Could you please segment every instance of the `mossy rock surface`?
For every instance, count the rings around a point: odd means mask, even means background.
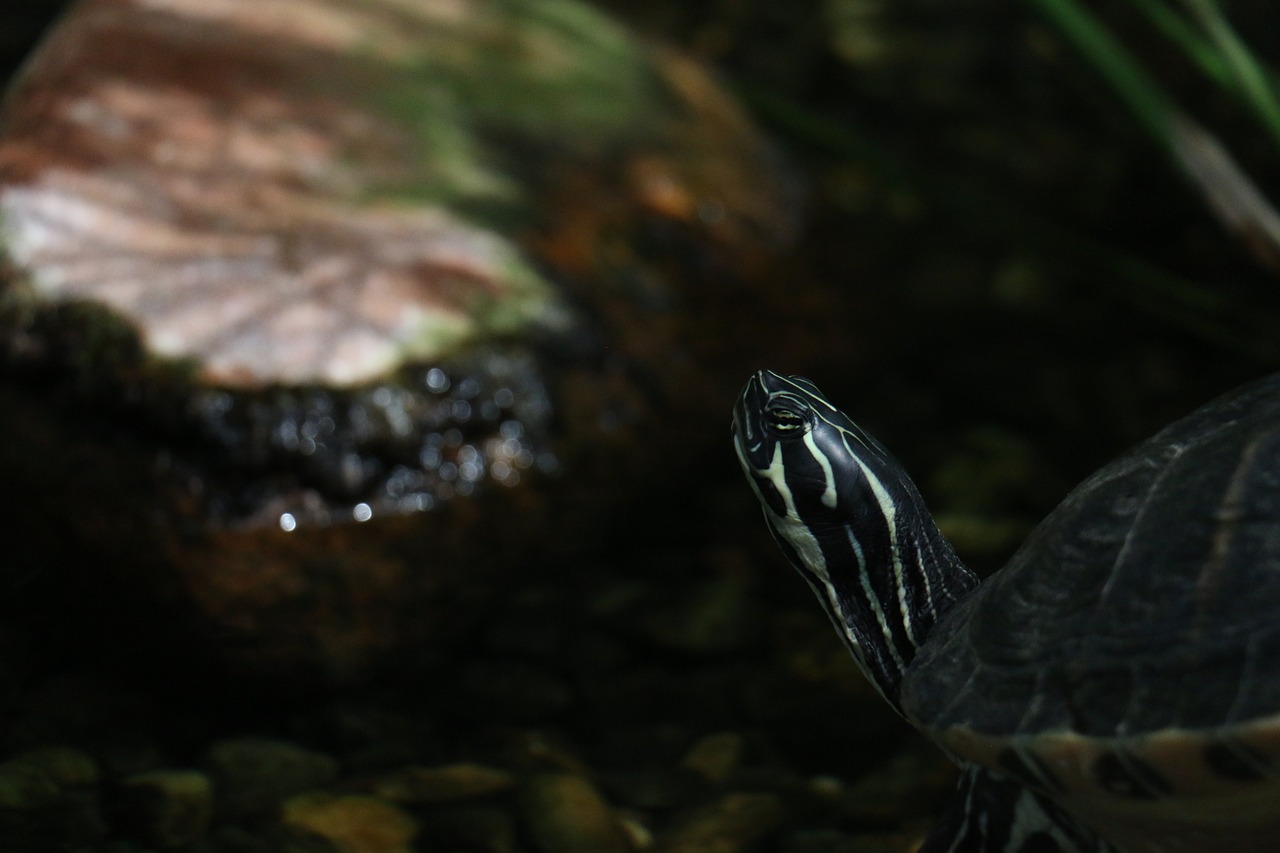
[[[733,100],[692,60],[641,41],[603,14],[577,2],[165,2],[91,0],[73,7],[10,85],[0,140],[0,386],[4,475],[28,499],[13,523],[51,562],[74,566],[66,583],[83,599],[141,609],[130,617],[175,628],[174,641],[269,670],[351,676],[398,652],[419,653],[459,622],[488,585],[596,548],[635,523],[636,505],[681,517],[667,496],[696,488],[704,449],[715,445],[739,378],[761,346],[813,356],[807,319],[829,324],[829,300],[792,301],[780,272],[801,211],[795,178]]]

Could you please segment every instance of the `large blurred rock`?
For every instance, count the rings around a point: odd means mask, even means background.
[[[0,291],[0,466],[23,506],[0,523],[50,570],[53,588],[121,610],[102,621],[175,635],[261,669],[357,674],[397,651],[420,649],[466,618],[465,603],[493,582],[515,583],[527,565],[591,549],[647,506],[678,514],[673,496],[696,486],[704,448],[718,446],[728,405],[761,340],[807,353],[803,321],[830,314],[823,300],[796,300],[780,286],[779,258],[798,217],[794,183],[738,108],[689,60],[642,44],[591,8],[568,0],[254,0],[87,0],[54,29],[8,94],[0,140],[0,200],[6,268]]]

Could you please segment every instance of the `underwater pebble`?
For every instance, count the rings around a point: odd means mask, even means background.
[[[0,772],[8,781],[20,778],[40,778],[56,789],[91,786],[97,783],[101,774],[97,762],[86,752],[71,747],[53,746],[28,750],[0,765]],[[12,805],[9,801],[3,805]]]
[[[101,817],[96,788],[100,773],[97,763],[86,753],[70,747],[46,747],[26,751],[0,765],[0,850],[72,849],[102,836],[105,830]]]
[[[741,762],[744,746],[742,735],[734,732],[712,733],[699,739],[684,756],[680,766],[699,774],[710,782],[722,782]]]
[[[780,798],[772,794],[754,793],[734,793],[726,795],[712,804],[696,809],[677,823],[676,827],[661,835],[655,849],[659,853],[738,853],[752,849],[764,836],[773,831],[782,823],[784,812]]]
[[[165,849],[184,847],[200,839],[208,829],[213,814],[213,786],[208,776],[196,770],[166,769],[138,773],[120,781],[112,798],[113,823],[126,834],[146,843]]]
[[[313,788],[321,787],[337,776],[337,762],[331,757],[305,749],[289,742],[263,738],[246,737],[216,742],[207,752],[204,764],[215,786],[216,803],[219,813],[228,816],[263,816],[272,814],[285,798]]]
[[[100,772],[96,761],[85,752],[69,747],[45,747],[24,752],[0,765],[0,808],[21,810],[39,808],[55,802],[67,788],[91,787],[99,780]]]
[[[462,763],[437,767],[410,767],[379,782],[376,787],[377,795],[390,801],[423,804],[441,803],[487,796],[508,790],[514,786],[514,777],[509,772],[477,764]]]
[[[533,776],[524,782],[519,792],[518,805],[521,817],[537,849],[543,853],[629,853],[634,850],[630,835],[619,816],[590,782],[581,777],[565,773],[542,773]]]
[[[19,759],[0,764],[0,809],[19,811],[31,810],[47,806],[57,801],[60,793],[60,786],[40,769]]]
[[[328,839],[340,853],[412,853],[410,843],[419,830],[413,818],[395,806],[373,797],[362,795],[337,795],[314,792],[295,796],[284,803],[282,821],[285,825]]]

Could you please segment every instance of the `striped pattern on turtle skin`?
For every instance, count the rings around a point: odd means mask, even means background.
[[[749,382],[735,409],[733,438],[738,458],[763,508],[765,521],[784,554],[810,585],[852,653],[883,697],[899,712],[899,682],[921,641],[941,613],[978,583],[931,522],[916,488],[888,451],[827,401],[809,380],[761,371]]]
[[[862,669],[892,706],[962,764],[979,768],[966,773],[955,803],[926,850],[995,853],[1038,850],[1209,853],[1280,850],[1280,374],[1246,386],[1191,413],[1088,478],[1049,515],[1005,568],[980,586],[942,537],[906,473],[878,443],[835,407],[807,380],[761,371],[749,381],[734,411],[734,448],[777,542],[814,591]]]

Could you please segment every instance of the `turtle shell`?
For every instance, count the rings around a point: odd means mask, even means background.
[[[993,767],[1061,799],[1096,798],[1100,809],[1115,811],[1117,801],[1154,802],[1186,794],[1221,796],[1241,809],[1269,811],[1271,821],[1280,820],[1280,439],[1280,378],[1278,374],[1217,399],[1168,427],[1091,476],[1039,525],[1008,565],[942,617],[904,676],[902,702],[907,715],[959,758]]]

